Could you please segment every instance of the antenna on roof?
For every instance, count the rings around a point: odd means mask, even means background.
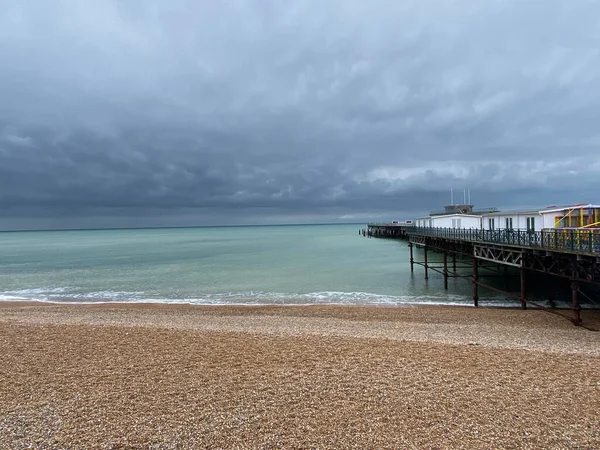
[[[470,189],[468,189],[468,204],[471,205],[471,202]]]
[[[463,204],[466,204],[466,189],[464,189],[463,192]]]

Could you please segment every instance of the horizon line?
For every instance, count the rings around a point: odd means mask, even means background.
[[[72,228],[32,229],[10,229],[0,230],[0,233],[31,232],[76,231],[107,231],[130,230],[146,230],[169,229],[184,229],[207,228],[225,228],[248,227],[265,227],[288,226],[313,226],[336,225],[357,225],[370,223],[368,221],[366,222],[327,222],[305,223],[256,224],[202,225],[176,226],[157,226],[125,227],[112,227],[90,228]]]

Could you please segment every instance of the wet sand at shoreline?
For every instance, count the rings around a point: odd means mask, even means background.
[[[446,307],[361,307],[345,306],[267,307],[203,307],[179,305],[69,305],[0,303],[0,448],[191,448],[598,448],[600,444],[600,333],[573,326],[563,319],[540,311]],[[593,312],[587,319],[599,320]]]

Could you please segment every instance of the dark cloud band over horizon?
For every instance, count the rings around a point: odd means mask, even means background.
[[[363,221],[403,217],[438,208],[449,200],[449,189],[471,188],[473,201],[480,206],[521,207],[576,202],[596,202],[600,186],[600,133],[595,123],[600,111],[600,1],[441,0],[436,2],[377,0],[371,2],[298,0],[176,1],[59,1],[55,2],[0,0],[0,228],[200,225],[204,224]]]

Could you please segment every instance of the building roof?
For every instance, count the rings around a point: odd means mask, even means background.
[[[600,205],[594,204],[570,204],[572,205],[558,206],[550,206],[543,209],[541,208],[522,209],[501,211],[496,208],[492,208],[480,210],[472,210],[472,214],[450,213],[439,211],[432,212],[430,216],[419,217],[414,220],[433,219],[447,217],[498,217],[520,215],[532,215],[581,209],[588,209],[595,208],[600,209]],[[472,205],[455,205],[458,206],[467,206],[472,207]]]
[[[439,210],[430,212],[430,216],[439,216],[453,214],[481,215],[489,213],[498,212],[498,208],[494,207],[490,207],[474,209],[474,205],[467,205],[458,204],[452,205],[445,206],[443,211]]]
[[[452,214],[434,215],[427,218],[436,219],[438,219],[450,217],[463,217],[476,218],[480,218],[481,216],[482,215],[471,214],[451,213]]]
[[[573,205],[559,206],[551,206],[539,211],[541,213],[554,212],[558,212],[568,210],[583,209],[600,208],[600,205],[594,204],[571,204]]]
[[[500,216],[521,215],[537,215],[541,212],[540,211],[539,209],[524,209],[520,210],[512,210],[500,211],[489,213],[483,214],[484,217],[489,217],[491,216],[496,217]]]
[[[413,220],[421,220],[438,219],[450,217],[461,217],[478,218],[482,217],[481,215],[477,214],[467,214],[455,213],[452,213],[448,214],[436,214],[428,216],[418,217]]]

